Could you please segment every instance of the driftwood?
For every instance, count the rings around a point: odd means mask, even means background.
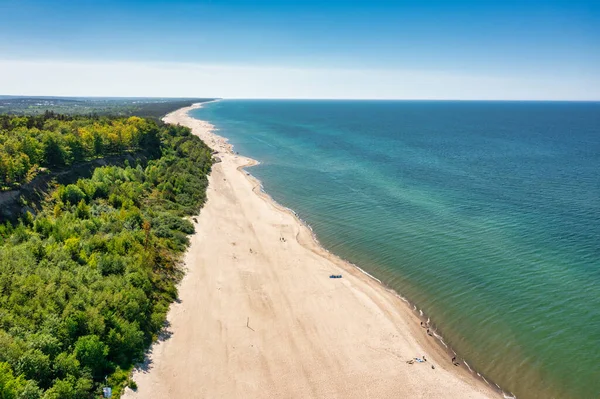
[[[249,326],[249,316],[247,319],[247,323],[246,327],[251,330],[254,331],[255,331],[254,329]]]

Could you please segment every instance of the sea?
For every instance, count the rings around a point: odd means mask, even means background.
[[[261,162],[247,171],[261,180],[265,191],[281,204],[294,210],[312,229],[322,246],[371,274],[412,303],[459,358],[491,384],[518,398],[600,398],[600,103],[583,102],[372,101],[222,100],[191,111],[190,116],[215,124],[219,134],[228,138],[235,151]]]

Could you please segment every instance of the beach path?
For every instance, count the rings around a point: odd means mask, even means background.
[[[138,387],[136,392],[127,389],[124,398],[480,398],[501,397],[479,381],[452,365],[446,355],[419,325],[419,320],[400,299],[363,273],[322,250],[313,239],[309,230],[291,214],[261,194],[257,181],[248,176],[241,168],[253,161],[233,153],[224,139],[212,133],[209,124],[190,118],[185,108],[168,115],[165,121],[188,126],[217,152],[222,162],[215,164],[209,178],[208,201],[199,215],[185,260],[186,274],[179,287],[179,299],[170,309],[166,337],[153,346],[145,365],[133,373]],[[427,356],[427,362],[407,364],[408,359]],[[331,274],[344,276],[337,279],[328,278]]]

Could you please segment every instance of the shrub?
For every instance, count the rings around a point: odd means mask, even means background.
[[[73,184],[68,184],[64,189],[61,194],[61,201],[74,205],[85,199],[85,194],[78,186]]]

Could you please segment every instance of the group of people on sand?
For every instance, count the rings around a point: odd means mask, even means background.
[[[427,360],[424,354],[421,358],[417,357],[414,358],[407,361],[408,364],[414,364],[415,362],[420,363],[426,362]]]
[[[433,336],[433,333],[430,328],[428,322],[422,322],[422,320],[420,324],[422,328],[426,328],[427,329],[427,333],[429,336]],[[453,356],[451,360],[453,365],[458,366],[461,364],[458,361],[456,356]],[[413,361],[412,361],[413,363],[415,362]],[[423,358],[424,360],[424,355]]]
[[[429,336],[433,336],[433,332],[430,330],[429,325],[430,324],[421,322],[421,327],[426,328],[427,328],[427,333]]]
[[[414,364],[415,362],[419,363],[423,363],[428,362],[424,354],[421,358],[417,357],[414,358],[407,361],[407,364]],[[435,369],[435,367],[432,363],[431,368],[434,369]]]

